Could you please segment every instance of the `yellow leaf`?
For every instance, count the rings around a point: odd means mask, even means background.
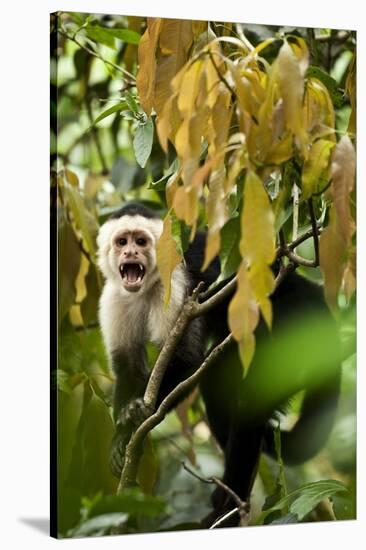
[[[356,133],[356,50],[355,50],[348,70],[348,74],[346,79],[345,86],[346,91],[350,99],[351,107],[352,109],[350,117],[347,132],[354,134]]]
[[[302,37],[294,36],[291,37],[293,41],[289,42],[291,48],[296,57],[300,70],[302,76],[304,77],[309,63],[309,52],[305,41]]]
[[[209,266],[211,262],[218,254],[220,250],[221,241],[220,232],[218,229],[213,231],[209,231],[207,235],[204,262],[202,266],[202,272]]]
[[[308,132],[311,133],[313,141],[314,140],[319,137],[326,137],[331,140],[335,141],[334,129],[335,125],[335,115],[332,101],[326,86],[319,80],[315,78],[309,78],[307,82],[303,108],[303,115],[304,125]]]
[[[340,234],[338,228],[335,208],[333,204],[330,209],[330,220],[328,225],[320,236],[319,247],[320,265],[324,278],[324,287],[326,300],[330,308],[335,312],[338,307],[338,293],[342,283],[343,274],[345,269],[346,255],[345,243]]]
[[[230,102],[231,98],[230,94],[226,88],[222,87],[217,96],[216,101],[211,111],[212,128],[213,132],[210,141],[209,154],[213,156],[219,152],[227,143],[229,130],[231,121],[231,115]]]
[[[190,226],[195,226],[198,217],[199,211],[199,202],[200,191],[197,187],[189,186],[180,186],[176,191],[174,196],[173,205],[174,210],[178,218],[185,221],[186,224]]]
[[[204,263],[202,267],[202,271],[206,269],[214,258],[219,253],[221,240],[220,237],[220,230],[225,224],[229,216],[224,188],[225,174],[225,169],[223,163],[211,173],[209,183],[209,193],[206,202],[206,210],[208,226],[208,236],[206,244]]]
[[[181,122],[181,116],[178,109],[177,102],[177,97],[173,96],[165,103],[163,110],[157,118],[157,131],[160,143],[164,151],[167,153],[168,149],[168,142],[169,140],[173,141],[176,134],[180,126]]]
[[[203,61],[199,60],[190,64],[183,75],[179,83],[174,81],[173,84],[175,91],[179,92],[178,107],[184,117],[189,117],[195,110],[195,104],[202,76]],[[179,89],[177,89],[178,83],[179,85]]]
[[[239,247],[242,258],[251,266],[270,264],[273,262],[275,255],[275,239],[274,216],[268,195],[264,188],[263,183],[254,172],[248,172],[245,182],[244,195],[244,206],[241,218],[241,239]]]
[[[196,387],[188,396],[188,397],[178,404],[175,410],[177,416],[180,422],[181,426],[182,434],[186,439],[188,443],[189,447],[185,453],[193,466],[197,463],[192,434],[193,430],[190,423],[189,414],[190,409],[196,400],[199,393]]]
[[[227,174],[224,184],[224,191],[228,197],[236,183],[237,178],[244,167],[244,158],[242,147],[239,149],[235,150],[230,157],[228,161],[228,165]]]
[[[178,253],[176,243],[172,236],[172,221],[169,213],[164,220],[163,231],[157,244],[157,263],[159,271],[164,288],[164,304],[165,306],[169,304],[171,293],[171,279],[174,269],[179,265],[182,260],[182,256]]]
[[[313,143],[310,150],[308,159],[304,163],[302,174],[302,198],[305,199],[309,198],[313,193],[319,191],[319,181],[326,171],[329,165],[329,160],[331,151],[334,146],[334,142],[324,139],[320,139]]]
[[[174,197],[176,192],[179,187],[179,181],[181,177],[181,169],[179,168],[175,173],[171,175],[167,182],[165,191],[168,208],[172,208],[174,200]]]
[[[77,175],[72,171],[68,169],[65,169],[65,175],[66,179],[71,185],[75,187],[79,187],[79,181]]]
[[[86,178],[84,184],[84,192],[86,197],[89,198],[93,199],[101,188],[106,179],[105,177],[92,174],[89,174]]]
[[[235,83],[238,102],[241,110],[247,112],[256,117],[258,116],[258,110],[264,99],[264,92],[261,87],[259,73],[260,72],[249,69],[244,70],[240,65],[231,64],[231,73]]]
[[[249,333],[248,335],[244,336],[242,340],[238,343],[239,350],[239,354],[243,368],[243,377],[245,377],[248,372],[251,363],[254,356],[255,350],[255,337],[253,333]]]
[[[264,319],[268,327],[271,328],[272,324],[272,305],[269,297],[274,289],[275,279],[272,270],[266,265],[262,265],[249,270],[249,278],[250,284],[257,302],[259,305]]]
[[[270,147],[268,152],[264,159],[267,164],[273,164],[280,165],[293,156],[293,137],[287,130],[279,140]]]
[[[187,61],[189,50],[193,40],[192,21],[175,19],[163,19],[159,39],[160,51],[157,61],[155,88],[155,99],[154,106],[158,115],[161,113],[166,102],[172,94],[171,83],[175,76]]]
[[[198,36],[204,32],[207,31],[208,27],[208,21],[193,20],[192,23],[192,30],[195,37]]]
[[[304,87],[303,67],[300,66],[299,62],[290,45],[285,41],[280,50],[278,57],[276,61],[278,70],[278,80],[282,97],[284,102],[284,109],[286,125],[294,134],[296,143],[305,159],[307,156],[307,133],[303,125],[302,110],[302,106]]]
[[[137,479],[139,485],[142,489],[145,494],[152,494],[157,479],[158,467],[157,458],[154,449],[151,436],[149,434],[145,440],[143,452],[138,468]]]
[[[156,53],[162,22],[162,18],[148,18],[148,26],[140,41],[138,51],[139,70],[137,75],[136,82],[141,104],[147,115],[150,115],[154,102],[156,71]]]
[[[353,248],[349,251],[348,260],[344,273],[343,278],[343,286],[344,290],[347,300],[350,300],[356,288],[356,247],[351,247]]]
[[[253,357],[255,348],[255,343],[254,332],[259,320],[259,314],[258,307],[256,303],[244,263],[242,263],[238,272],[238,280],[236,292],[231,301],[229,306],[228,317],[229,326],[234,338],[240,343],[240,353],[245,371],[248,368]]]
[[[65,182],[64,187],[68,207],[72,214],[76,226],[81,233],[84,244],[91,256],[95,259],[96,249],[96,236],[98,229],[98,223],[96,218],[91,211],[86,205],[80,191],[75,187]]]
[[[331,165],[332,193],[335,207],[337,214],[337,226],[341,237],[344,239],[346,247],[349,244],[355,229],[354,222],[351,215],[350,204],[350,194],[354,187],[355,169],[355,165],[356,161],[354,148],[348,136],[343,136],[333,150]]]

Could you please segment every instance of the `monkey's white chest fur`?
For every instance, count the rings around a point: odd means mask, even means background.
[[[151,290],[140,295],[138,293],[122,294],[119,286],[108,280],[104,287],[100,301],[99,317],[104,340],[109,353],[121,350],[127,351],[132,348],[150,341],[159,346],[163,345],[174,325],[184,302],[186,285],[184,267],[176,269],[172,277],[171,298],[169,304],[165,309],[163,301],[164,297],[162,285],[158,284]]]

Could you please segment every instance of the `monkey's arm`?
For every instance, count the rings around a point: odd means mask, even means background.
[[[119,477],[123,466],[125,448],[135,427],[136,419],[138,415],[138,405],[142,403],[143,396],[149,376],[144,346],[139,346],[134,349],[128,350],[118,350],[112,354],[112,367],[116,377],[113,400],[113,414],[116,426],[116,431],[112,443],[110,457],[110,464],[113,474]],[[144,415],[143,410],[139,414]]]

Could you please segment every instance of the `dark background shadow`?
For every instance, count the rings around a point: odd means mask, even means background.
[[[50,523],[49,518],[18,518],[18,520],[24,524],[29,526],[46,535],[49,536],[50,530]]]

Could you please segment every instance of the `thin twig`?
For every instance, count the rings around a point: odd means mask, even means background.
[[[313,229],[310,229],[293,241],[286,246],[291,250],[295,248],[300,244],[306,240],[312,237],[313,237]],[[322,228],[318,226],[317,227],[317,231],[319,235],[322,231]]]
[[[187,472],[200,481],[207,484],[213,484],[214,482],[212,477],[208,478],[200,476],[200,475],[193,470],[183,461],[181,462],[183,467]]]
[[[134,76],[129,71],[104,58],[94,50],[83,44],[77,39],[61,29],[57,29],[59,33],[66,38],[72,41],[76,44],[82,49],[91,55],[102,61],[103,63],[107,64],[126,76],[134,82],[136,80]]]
[[[233,516],[234,514],[239,513],[239,507],[235,507],[235,508],[228,512],[222,516],[212,524],[209,528],[209,529],[213,529],[220,526],[223,523],[229,518]]]
[[[214,67],[219,78],[230,92],[233,98],[236,95],[234,90],[230,85],[225,78],[221,73],[215,62],[213,56],[213,54],[210,50],[209,52],[209,56]]]
[[[231,488],[220,479],[214,476],[207,478],[202,477],[198,474],[182,461],[182,465],[186,471],[203,483],[214,484],[222,489],[237,504],[236,508],[218,519],[214,523],[210,528],[218,526],[235,513],[233,512],[237,512],[240,518],[240,526],[245,525],[247,521],[249,510],[249,506],[248,502],[241,499],[238,494],[234,492]]]
[[[317,267],[318,263],[314,260],[309,260],[298,255],[290,250],[288,250],[286,255],[287,255],[290,260],[296,264],[299,265],[306,267]]]
[[[280,270],[275,280],[275,288],[278,288],[279,286],[288,274],[295,270],[297,266],[292,262],[289,262],[286,266],[282,264],[280,268]]]
[[[214,307],[220,304],[224,299],[228,297],[232,294],[236,287],[237,281],[236,275],[235,277],[228,282],[228,283],[212,296],[207,299],[199,305],[198,309],[198,313],[200,316],[205,315]]]
[[[315,261],[316,265],[319,265],[319,239],[318,235],[317,222],[315,214],[313,201],[311,197],[309,200],[308,198],[308,205],[311,222],[313,234],[314,249],[315,255]]]
[[[102,168],[102,173],[106,175],[109,171],[104,155],[99,137],[98,129],[93,125],[94,120],[90,103],[86,97],[85,102],[86,108],[91,127],[92,134],[95,144],[100,161]]]
[[[294,183],[292,188],[293,204],[293,223],[292,236],[292,240],[296,240],[298,231],[299,207],[299,189],[296,183]]]

